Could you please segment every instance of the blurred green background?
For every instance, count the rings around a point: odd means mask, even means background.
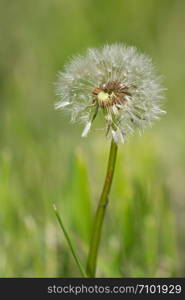
[[[101,46],[106,43],[121,42],[136,46],[143,52],[152,56],[157,66],[159,73],[164,74],[164,84],[167,88],[165,108],[168,113],[151,128],[147,129],[142,136],[131,137],[125,145],[120,146],[114,181],[104,227],[98,265],[98,276],[107,277],[144,277],[185,276],[185,247],[184,230],[185,208],[185,173],[184,162],[185,150],[184,119],[185,69],[184,65],[185,43],[185,0],[179,0],[114,0],[49,0],[27,1],[0,0],[0,163],[0,276],[28,277],[53,276],[70,277],[80,276],[52,210],[52,202],[56,204],[73,239],[81,259],[85,263],[92,224],[92,219],[103,182],[107,160],[109,144],[101,131],[94,131],[84,140],[80,136],[83,127],[71,125],[68,117],[61,111],[55,111],[53,107],[56,100],[53,83],[56,79],[56,74],[75,53],[83,53],[87,47]]]

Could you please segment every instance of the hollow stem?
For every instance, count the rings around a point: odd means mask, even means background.
[[[95,277],[96,272],[97,258],[100,241],[103,222],[106,209],[108,203],[108,199],[111,187],[113,177],[114,173],[116,159],[117,153],[117,144],[112,139],[111,146],[109,156],[108,165],[104,184],[102,192],[99,201],[95,217],[94,222],[93,230],[91,239],[87,263],[86,274],[87,272],[88,277]]]

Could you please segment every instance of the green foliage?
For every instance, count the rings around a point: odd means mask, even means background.
[[[13,1],[2,0],[0,11],[0,39],[1,44],[0,67],[0,127],[1,131],[0,148],[0,276],[69,276],[80,276],[61,232],[52,209],[52,202],[56,204],[64,219],[65,226],[75,242],[75,246],[82,262],[85,263],[92,226],[92,220],[104,178],[109,145],[102,133],[96,130],[86,139],[80,139],[81,126],[71,125],[64,113],[54,111],[53,107],[55,99],[53,83],[56,79],[56,73],[73,54],[82,53],[86,47],[103,45],[104,43],[121,42],[134,45],[153,57],[159,71],[165,75],[164,84],[168,89],[165,108],[169,113],[151,129],[147,130],[142,137],[131,137],[127,143],[119,148],[117,165],[104,226],[98,265],[98,276],[182,276],[184,271],[182,265],[185,247],[183,227],[184,213],[184,189],[185,171],[183,165],[185,149],[184,129],[184,88],[185,70],[183,65],[185,48],[184,35],[184,1],[154,0],[109,1],[87,0],[63,0]]]

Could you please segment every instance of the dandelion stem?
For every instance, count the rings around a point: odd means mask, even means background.
[[[74,247],[68,234],[64,226],[61,218],[55,204],[53,204],[54,211],[57,218],[60,226],[62,230],[67,241],[69,247],[73,256],[78,267],[83,278],[84,277],[88,277],[81,263],[79,258],[74,249]]]
[[[90,244],[89,252],[88,256],[86,273],[88,274],[88,277],[95,277],[96,272],[97,258],[100,241],[103,222],[106,209],[108,203],[111,186],[114,173],[116,159],[117,153],[117,145],[114,141],[113,139],[112,139],[110,151],[109,156],[107,171],[103,188],[100,198],[94,221],[94,225]]]

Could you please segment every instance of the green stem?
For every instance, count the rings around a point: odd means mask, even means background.
[[[95,277],[96,270],[97,258],[100,241],[103,222],[106,209],[108,202],[108,198],[114,173],[116,159],[117,153],[117,145],[112,139],[111,145],[108,164],[107,171],[103,188],[96,213],[94,221],[94,225],[90,244],[89,252],[88,256],[86,273],[87,273],[89,277]]]
[[[69,247],[73,256],[78,267],[81,273],[82,277],[88,277],[81,263],[79,258],[74,249],[74,247],[68,234],[63,224],[62,220],[56,207],[54,203],[53,205],[54,211],[57,218],[60,226],[62,230],[67,241]]]

